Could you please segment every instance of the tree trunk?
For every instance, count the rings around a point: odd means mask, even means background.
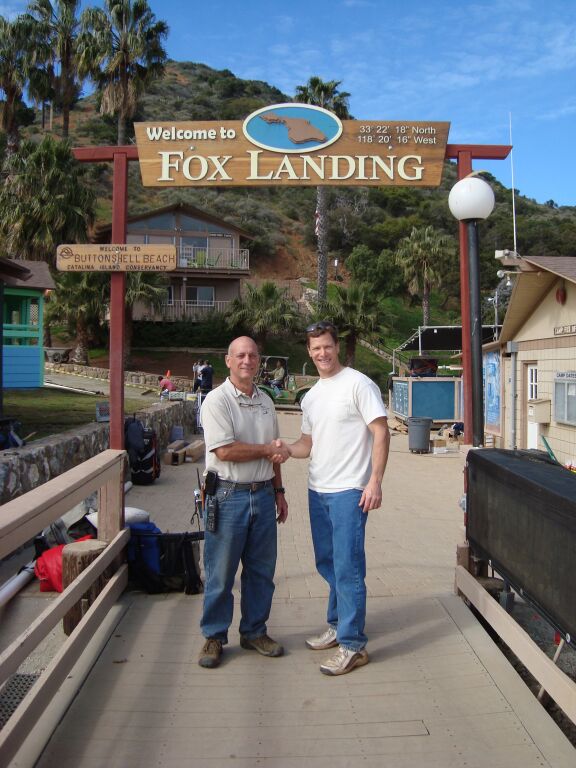
[[[76,347],[73,354],[73,361],[78,364],[83,365],[88,365],[89,360],[88,355],[88,333],[84,317],[79,315],[76,322]]]
[[[354,366],[355,361],[356,341],[356,334],[352,333],[346,336],[345,357],[345,362],[346,366]]]
[[[318,307],[322,307],[327,302],[327,285],[328,263],[328,255],[326,231],[327,225],[327,189],[324,185],[317,187],[317,205],[316,212],[317,216],[316,225],[318,251],[317,249],[318,269],[317,275],[318,303]]]
[[[423,325],[428,327],[430,319],[430,283],[424,280],[423,289],[422,305],[423,313]]]
[[[49,321],[45,320],[43,327],[43,344],[44,348],[52,347],[51,326]]]
[[[126,122],[121,112],[118,116],[117,129],[117,142],[118,146],[122,146],[125,144],[126,126]]]
[[[66,589],[106,548],[106,542],[92,539],[68,544],[62,550],[62,572],[63,588]],[[63,629],[65,634],[69,636],[81,620],[84,614],[105,586],[110,574],[108,568],[89,588],[80,601],[73,606],[63,617]]]
[[[62,136],[64,139],[68,138],[69,134],[70,109],[67,105],[64,105],[62,115],[63,119],[62,128]]]

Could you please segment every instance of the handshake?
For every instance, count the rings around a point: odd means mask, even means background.
[[[270,444],[272,453],[267,457],[272,463],[281,464],[285,462],[292,455],[289,446],[280,439],[272,440]]]

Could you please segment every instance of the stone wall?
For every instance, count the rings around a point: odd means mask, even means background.
[[[93,423],[88,425],[32,442],[21,448],[6,450],[0,453],[0,505],[12,500],[94,456],[109,447],[109,427],[107,423]],[[160,451],[164,451],[170,439],[170,433],[173,426],[183,426],[185,436],[194,433],[196,414],[194,402],[178,401],[171,401],[156,404],[138,411],[137,416],[146,427],[156,429]]]
[[[110,375],[109,369],[86,366],[70,363],[51,363],[45,362],[45,371],[51,371],[72,374],[90,378],[108,380]],[[125,384],[158,390],[158,374],[152,374],[144,372],[134,371],[126,371],[124,375]],[[171,375],[171,379],[179,391],[193,391],[193,380],[189,378]]]

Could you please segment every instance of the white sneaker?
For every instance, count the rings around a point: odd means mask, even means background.
[[[337,631],[333,626],[329,625],[327,629],[320,635],[309,638],[305,641],[307,647],[313,650],[325,650],[334,647],[338,644],[336,637],[337,637]]]
[[[359,651],[354,651],[340,646],[338,651],[335,655],[324,662],[320,667],[321,672],[328,675],[340,675],[348,673],[357,667],[365,665],[369,662],[369,657],[367,651],[363,649]]]

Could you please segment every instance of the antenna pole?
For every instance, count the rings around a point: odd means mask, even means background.
[[[509,141],[512,148],[510,152],[511,172],[512,198],[513,231],[513,240],[514,254],[517,255],[517,236],[516,221],[515,198],[514,166],[513,159],[512,125],[512,117],[510,111],[509,116]]]

